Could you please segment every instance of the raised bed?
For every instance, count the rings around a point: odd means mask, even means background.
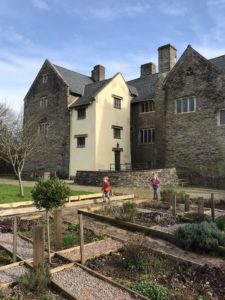
[[[167,298],[162,298],[169,300],[180,299],[184,300],[195,299],[225,299],[224,279],[225,271],[218,268],[210,268],[206,266],[202,267],[198,266],[194,266],[188,263],[177,261],[165,255],[160,255],[152,252],[148,249],[145,255],[144,265],[142,269],[139,264],[136,268],[131,265],[129,269],[125,263],[125,255],[123,251],[110,255],[92,259],[86,262],[86,266],[103,275],[108,278],[110,278],[127,287],[130,288],[135,284],[142,281],[155,282],[164,286],[167,290]],[[206,298],[200,298],[200,296],[204,297]]]

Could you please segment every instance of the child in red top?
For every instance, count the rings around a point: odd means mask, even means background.
[[[110,187],[110,184],[109,179],[107,176],[103,178],[103,184],[102,188],[103,194],[103,202],[107,202],[106,201],[107,198],[109,202]]]

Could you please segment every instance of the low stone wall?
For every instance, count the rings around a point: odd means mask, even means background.
[[[74,180],[76,184],[84,185],[97,186],[102,186],[102,181],[104,176],[108,176],[110,180],[111,186],[122,187],[149,188],[151,179],[154,173],[157,173],[159,177],[161,183],[161,187],[170,186],[178,186],[178,179],[177,174],[175,168],[169,168],[167,169],[162,169],[142,171],[122,171],[118,172],[114,171],[77,171],[76,176]]]

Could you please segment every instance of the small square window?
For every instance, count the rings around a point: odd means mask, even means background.
[[[114,97],[114,108],[119,109],[121,109],[121,101],[123,101],[119,98]]]
[[[48,74],[44,74],[42,78],[42,82],[45,83],[48,81]]]
[[[86,108],[82,108],[77,110],[78,119],[85,119],[86,117]]]
[[[85,137],[83,136],[79,137],[77,137],[77,147],[80,148],[84,148],[85,146]]]

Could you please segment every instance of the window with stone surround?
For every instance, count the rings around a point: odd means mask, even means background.
[[[223,109],[221,109],[218,114],[218,125],[225,125],[225,108]]]
[[[86,108],[81,108],[77,110],[77,118],[78,120],[83,119],[87,118],[86,117]]]
[[[155,142],[155,128],[143,128],[145,129],[140,129],[139,132],[139,144],[150,144]]]
[[[47,108],[48,105],[48,101],[47,96],[43,96],[42,98],[41,96],[40,103],[40,108]]]
[[[47,74],[43,74],[42,78],[42,82],[45,83],[48,81],[48,74],[46,73]]]
[[[122,98],[121,98],[117,96],[113,96],[113,99],[114,103],[113,104],[114,108],[119,109],[121,109],[121,106]]]
[[[121,132],[123,128],[124,127],[112,125],[113,133],[114,140],[115,139],[121,139]]]
[[[151,112],[155,111],[155,102],[152,100],[149,101],[141,103],[141,113]]]
[[[77,139],[77,148],[85,148],[86,143],[86,139],[88,135],[86,134],[80,134],[82,135],[77,135],[73,136]]]
[[[179,114],[195,112],[196,110],[196,97],[194,96],[188,96],[190,97],[185,97],[175,100],[175,113]]]
[[[49,129],[49,124],[47,122],[43,122],[39,124],[39,126],[38,131],[39,135],[44,136],[46,136],[47,138]]]

